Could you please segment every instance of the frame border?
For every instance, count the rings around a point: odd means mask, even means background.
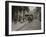
[[[16,1],[5,1],[5,36],[14,36],[25,35],[29,35],[40,34],[45,34],[45,3],[41,3],[35,2],[28,2]],[[44,32],[42,33],[33,33],[21,34],[15,34],[9,35],[9,20],[8,22],[9,18],[9,2],[14,3],[22,3],[33,4],[40,4],[44,5]]]

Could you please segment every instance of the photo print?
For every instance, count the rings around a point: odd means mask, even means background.
[[[14,35],[12,36],[16,35],[20,35],[33,34],[41,34],[45,33],[45,4],[44,3],[40,3],[28,2],[21,2],[11,1],[13,2],[9,1],[6,1],[6,25],[7,23],[6,28],[6,35]]]
[[[12,29],[13,31],[17,31],[28,30],[40,30],[41,28],[41,7],[37,7],[29,6],[12,6]]]

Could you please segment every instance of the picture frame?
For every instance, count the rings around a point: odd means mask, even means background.
[[[6,36],[18,36],[18,35],[34,35],[34,34],[45,34],[45,3],[39,3],[39,2],[21,2],[21,1],[5,1],[5,34]],[[27,21],[26,17],[28,18],[28,22],[31,23],[30,20],[32,21],[33,19],[37,19],[39,17],[40,18],[40,22],[39,22],[35,20],[36,21],[36,24],[34,23],[34,21],[33,22],[34,24],[31,25],[31,26],[30,26],[30,24],[27,23],[26,21],[27,25],[23,25],[25,23],[25,20]],[[23,17],[23,13],[22,13],[22,10],[24,10],[23,12],[26,10],[28,10],[25,12],[25,15],[24,15],[25,17]],[[35,18],[35,16],[34,16],[36,14],[37,17]],[[26,12],[29,12],[29,14],[28,13],[26,14]],[[19,9],[21,13],[19,13]],[[33,13],[34,12],[36,11],[36,13]],[[23,21],[23,19],[26,19]],[[21,27],[23,25],[23,28]],[[32,12],[32,14],[30,14]],[[20,18],[20,16],[22,17]],[[15,24],[13,22],[15,22]],[[22,19],[22,22],[21,19]],[[19,20],[19,23],[18,20]],[[35,25],[38,24],[38,25]],[[38,9],[40,9],[38,10]],[[31,10],[29,11],[29,10]],[[39,11],[39,10],[41,10]],[[34,11],[32,12],[32,11]],[[18,18],[19,17],[19,19]],[[16,24],[16,23],[18,23]],[[29,28],[29,27],[31,27]],[[34,10],[33,9],[34,9]],[[17,13],[18,12],[18,13]],[[37,12],[38,12],[38,13]],[[39,13],[40,12],[40,13]],[[37,14],[36,13],[37,13]],[[22,14],[22,15],[21,15]],[[33,14],[33,15],[32,15]],[[38,16],[37,15],[38,15]],[[34,16],[34,17],[33,16]],[[41,16],[41,17],[40,17]],[[33,18],[32,17],[33,17]],[[17,19],[16,18],[17,18]],[[30,18],[30,19],[29,18]],[[32,18],[32,19],[31,18]],[[16,21],[17,20],[17,21]],[[20,25],[19,25],[20,24]],[[22,24],[22,25],[21,25]],[[25,27],[24,26],[25,26]],[[29,26],[29,27],[28,27]],[[19,29],[20,28],[20,29]],[[22,28],[22,29],[21,29]]]

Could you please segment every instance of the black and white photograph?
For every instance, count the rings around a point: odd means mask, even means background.
[[[21,2],[7,2],[6,4],[7,6],[6,7],[7,11],[6,9],[6,14],[7,14],[6,17],[8,16],[8,19],[5,20],[7,20],[6,23],[8,21],[7,25],[5,25],[9,27],[5,28],[9,30],[7,31],[6,29],[6,32],[8,32],[8,34],[6,33],[8,35],[19,34],[29,34],[27,33],[31,34],[33,34],[37,33],[35,34],[40,33],[38,34],[43,33],[44,33],[44,17],[45,19],[44,15],[45,11],[44,13],[44,3],[35,3],[31,2],[33,3],[29,3],[25,2],[27,3]],[[7,13],[7,12],[8,12],[9,13]]]
[[[22,31],[27,30],[40,30],[41,28],[41,7],[37,7],[29,6],[12,6],[12,31],[20,31],[24,30]]]

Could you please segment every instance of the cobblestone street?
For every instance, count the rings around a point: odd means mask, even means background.
[[[22,23],[22,24],[18,22],[18,24],[15,24],[12,26],[14,31],[25,30],[37,30],[41,29],[41,24],[39,20],[36,19],[34,20],[30,23],[26,22]]]

